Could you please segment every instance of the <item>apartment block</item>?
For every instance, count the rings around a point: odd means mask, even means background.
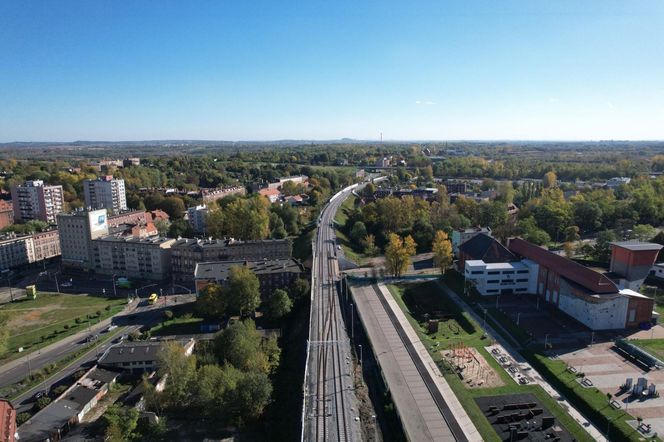
[[[14,211],[14,220],[19,221],[41,220],[52,224],[57,224],[56,215],[62,212],[64,207],[63,187],[59,185],[54,186],[44,185],[44,182],[40,180],[32,180],[12,188],[12,200]]]
[[[117,214],[127,210],[125,183],[123,179],[117,179],[110,175],[106,175],[95,180],[83,180],[83,187],[86,206],[92,209],[106,209],[115,214]]]
[[[207,205],[203,204],[192,207],[189,207],[187,210],[188,223],[192,228],[195,233],[202,234],[206,232],[206,217],[208,213]]]
[[[139,238],[131,236],[117,235],[108,235],[91,241],[94,260],[94,269],[97,274],[115,274],[122,277],[156,280],[162,280],[171,275],[171,257],[170,248],[176,240],[162,237],[153,237]]]

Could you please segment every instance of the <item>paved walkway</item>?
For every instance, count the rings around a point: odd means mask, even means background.
[[[433,360],[425,358],[428,354],[402,312],[389,293],[374,285],[352,287],[352,293],[359,317],[367,333],[374,353],[390,391],[405,432],[409,440],[418,441],[472,441],[481,440],[479,434],[447,385],[442,383]]]
[[[523,357],[520,353],[488,324],[486,324],[485,331],[491,338],[500,343],[503,348],[518,364],[522,370],[528,371],[534,382],[539,385],[574,419],[588,432],[593,439],[599,442],[607,442],[605,436],[594,426],[577,410],[556,390],[547,382],[542,377]],[[458,295],[442,282],[439,282],[440,286],[451,299],[465,311],[469,313],[478,324],[482,324],[483,320],[475,311],[465,304]]]

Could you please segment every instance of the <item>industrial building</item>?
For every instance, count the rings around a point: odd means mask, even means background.
[[[519,238],[514,238],[509,241],[509,251],[519,260],[500,263],[486,263],[481,260],[466,260],[464,264],[464,275],[482,295],[493,295],[522,293],[540,297],[544,302],[554,305],[560,310],[593,330],[633,328],[652,321],[653,317],[654,300],[635,291],[647,275],[662,246],[648,243],[611,243],[612,255],[609,273],[601,273],[576,262]]]

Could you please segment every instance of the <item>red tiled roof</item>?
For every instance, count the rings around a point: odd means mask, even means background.
[[[10,402],[6,400],[2,399],[0,402],[0,440],[4,442],[5,441],[15,441],[16,424],[15,420],[16,412],[14,408]]]
[[[6,201],[4,200],[0,200],[0,211],[4,211],[13,210],[13,206],[12,206],[11,202]]]
[[[617,293],[618,290],[615,284],[607,277],[580,264],[565,257],[556,254],[519,238],[512,238],[509,243],[509,249],[514,253],[537,263],[542,266],[549,268],[563,277],[580,285],[590,291],[599,294]]]

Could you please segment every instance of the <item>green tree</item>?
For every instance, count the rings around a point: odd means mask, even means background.
[[[598,233],[595,244],[592,250],[592,257],[597,261],[604,263],[608,263],[610,258],[611,252],[610,247],[610,243],[616,240],[616,236],[614,232],[609,230],[607,230]]]
[[[233,407],[241,423],[253,420],[260,416],[269,402],[272,392],[272,387],[268,377],[265,373],[257,372],[247,372],[239,379],[234,396]]]
[[[0,314],[0,356],[2,356],[8,351],[9,329],[7,325],[8,319],[5,314]]]
[[[167,232],[168,237],[173,238],[180,238],[178,237],[190,238],[194,236],[193,230],[190,224],[186,220],[182,219],[176,219],[172,222],[171,222]]]
[[[164,344],[161,351],[157,354],[159,370],[161,375],[168,375],[168,380],[163,391],[166,404],[171,407],[184,408],[190,404],[192,399],[191,392],[194,386],[196,378],[196,357],[192,355],[187,355],[184,348],[179,342],[169,341]]]
[[[243,240],[255,240],[268,238],[269,232],[269,201],[259,195],[249,198],[236,200],[229,204],[225,209],[225,229],[229,235],[235,238]]]
[[[226,218],[224,215],[223,211],[218,209],[214,210],[210,209],[206,215],[205,220],[206,230],[206,234],[214,238],[220,239],[227,235],[226,222]]]
[[[289,297],[287,292],[278,288],[264,303],[264,311],[269,318],[274,319],[279,319],[289,314],[292,308],[292,301]]]
[[[260,371],[266,373],[271,368],[267,357],[261,350],[261,337],[256,330],[254,322],[249,320],[235,322],[225,329],[215,337],[214,342],[215,352],[221,364],[230,364],[236,368],[243,371]]]
[[[651,240],[657,234],[657,230],[652,226],[648,224],[638,224],[633,227],[631,237],[638,240],[638,241],[642,241],[646,242]]]
[[[197,315],[206,318],[221,319],[226,314],[227,306],[227,299],[222,286],[218,284],[209,284],[200,291],[200,294],[197,298],[195,304],[195,311]]]
[[[285,228],[283,220],[275,213],[270,213],[270,238],[275,239],[282,239],[287,237],[288,233]]]
[[[564,238],[566,242],[571,242],[578,241],[580,238],[579,231],[579,227],[575,226],[570,226],[565,229],[564,234]]]
[[[520,220],[518,224],[518,228],[523,238],[528,241],[538,245],[544,245],[550,242],[551,239],[547,232],[539,228],[534,218],[531,216]]]
[[[139,411],[135,408],[122,407],[121,405],[113,404],[107,408],[103,415],[103,420],[105,428],[105,435],[104,440],[110,442],[123,442],[131,440],[138,423],[139,415]]]
[[[385,250],[386,266],[387,271],[396,277],[401,276],[407,269],[411,256],[415,254],[416,250],[416,244],[411,235],[403,239],[396,234],[391,233],[388,240],[388,244]]]
[[[165,198],[160,202],[158,204],[158,208],[162,210],[167,213],[172,220],[183,218],[186,208],[184,202],[181,197],[174,196],[170,196]]]
[[[293,301],[297,302],[297,301],[302,299],[309,298],[311,293],[310,289],[310,285],[308,280],[303,278],[296,278],[291,284],[288,291],[289,295]]]
[[[548,171],[550,172],[545,173],[542,179],[542,183],[544,188],[552,188],[556,186],[557,177],[555,173],[552,171]]]
[[[601,226],[602,222],[602,210],[598,204],[592,201],[581,200],[573,204],[573,213],[574,221],[583,232],[593,232]]]
[[[230,267],[228,282],[228,309],[233,312],[247,315],[253,313],[260,304],[260,284],[256,275],[248,268],[241,265]]]
[[[373,234],[369,234],[364,238],[365,248],[364,253],[369,256],[377,256],[380,250],[376,245],[375,242],[375,237]]]
[[[434,264],[441,269],[443,275],[452,263],[452,246],[447,234],[443,231],[438,230],[435,235],[432,246],[432,250],[434,255]]]
[[[365,225],[362,221],[356,221],[353,226],[350,232],[350,238],[352,242],[355,249],[360,251],[363,247],[363,242],[367,234],[367,229]]]

